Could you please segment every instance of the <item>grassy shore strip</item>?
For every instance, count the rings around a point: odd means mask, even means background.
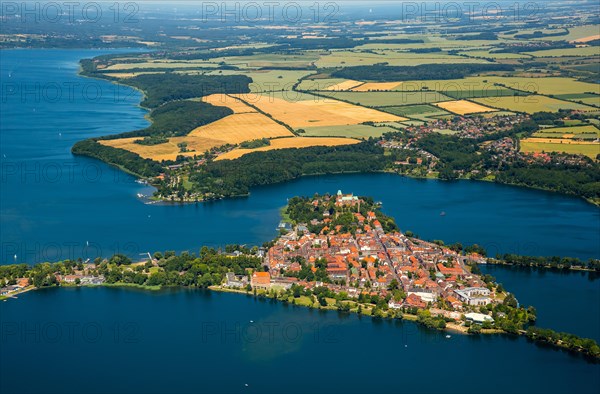
[[[585,267],[577,266],[571,266],[567,267],[561,266],[553,266],[549,264],[543,265],[521,265],[517,264],[509,263],[505,261],[488,258],[486,263],[478,263],[481,265],[496,265],[509,267],[514,268],[532,268],[547,269],[559,271],[563,271],[568,270],[568,271],[591,272],[596,272],[596,270]]]
[[[133,283],[117,282],[113,283],[104,283],[97,285],[81,285],[87,287],[102,287],[123,288],[132,288],[153,291],[157,291],[162,289],[163,287],[159,285],[141,285]],[[62,283],[61,286],[65,286]]]
[[[597,348],[597,344],[592,339],[580,338],[571,334],[555,332],[551,330],[531,326],[526,330],[519,330],[516,335],[524,336],[530,341],[542,343],[568,351],[581,354],[595,362],[600,362],[600,353],[590,354],[584,344],[586,342],[591,342],[593,346]],[[372,310],[376,307],[371,304],[359,303],[355,301],[343,301],[349,304],[353,304],[352,308],[343,312],[366,316],[370,316],[374,319],[389,319],[406,320],[425,327],[442,331],[458,333],[468,335],[472,334],[466,326],[457,323],[447,322],[444,328],[430,326],[420,321],[418,316],[397,311],[392,311],[395,315],[391,316],[389,312],[382,316],[372,316]],[[214,285],[207,288],[212,291],[243,294],[248,296],[268,298],[298,306],[324,310],[340,311],[334,303],[334,299],[327,299],[327,305],[321,306],[319,302],[306,296],[302,296],[298,298],[291,297],[283,299],[271,296],[266,291],[254,292],[238,289],[226,288],[219,285]],[[156,286],[140,285],[132,283],[117,282],[112,284],[105,283],[98,285],[79,285],[62,283],[60,287],[107,287],[153,291],[161,290],[163,286]],[[510,334],[498,329],[486,329],[480,328],[475,334],[493,335],[497,334]],[[0,296],[0,301],[5,301],[9,298],[16,298],[15,295],[38,289],[32,285],[8,296]]]
[[[395,316],[390,316],[389,312],[384,317],[377,317],[370,315],[374,305],[359,303],[355,301],[345,301],[355,306],[345,313],[353,313],[359,315],[370,316],[374,319],[389,319],[406,320],[425,327],[438,330],[466,335],[476,335],[480,334],[489,335],[497,335],[502,334],[523,336],[529,341],[543,343],[547,345],[559,348],[566,351],[580,354],[593,362],[600,362],[600,353],[594,354],[588,353],[589,349],[582,345],[583,342],[591,342],[597,347],[594,340],[583,338],[577,337],[571,334],[563,333],[558,333],[551,330],[531,326],[526,330],[520,329],[515,335],[496,328],[485,329],[481,328],[474,332],[470,332],[468,327],[459,323],[447,322],[444,328],[432,327],[425,324],[415,315],[395,311]],[[264,291],[254,293],[246,290],[227,288],[215,285],[208,288],[213,291],[243,294],[249,296],[258,297],[263,297],[285,302],[293,305],[323,310],[339,311],[333,302],[333,299],[327,299],[328,305],[322,306],[314,299],[304,296],[297,298],[292,297],[284,299],[273,297]]]
[[[270,297],[268,293],[262,291],[255,294],[246,290],[229,288],[218,285],[208,287],[212,291],[242,294],[255,297],[256,296],[274,299],[298,306],[322,310],[339,311],[334,303],[328,300],[328,306],[321,306],[318,301],[313,298],[313,300],[306,296],[295,298],[291,297],[286,299]],[[359,303],[355,301],[345,301],[354,306],[345,313],[350,313],[377,318],[370,314],[375,305],[369,304]],[[418,317],[415,315],[398,312],[396,316],[388,315],[382,319],[395,319],[408,321],[425,326],[418,321]],[[447,323],[446,328],[437,330],[453,332],[464,334],[468,334],[468,327],[455,323]],[[480,333],[487,334],[499,334],[504,332],[501,330],[493,329],[482,329]]]

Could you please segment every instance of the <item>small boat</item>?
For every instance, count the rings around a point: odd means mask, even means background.
[[[445,338],[450,339],[451,337],[451,335],[446,335]]]
[[[254,321],[252,320],[250,320],[250,323],[254,323]]]

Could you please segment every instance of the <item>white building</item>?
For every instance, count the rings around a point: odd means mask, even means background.
[[[490,316],[484,314],[478,313],[467,313],[466,315],[465,313],[465,318],[469,321],[480,324],[486,322],[486,321],[490,322],[494,322],[494,319]]]
[[[464,289],[454,290],[460,300],[465,303],[469,305],[477,306],[486,305],[491,303],[490,290],[484,287],[472,287]]]

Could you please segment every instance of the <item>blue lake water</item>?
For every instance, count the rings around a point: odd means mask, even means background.
[[[243,295],[190,291],[150,293],[130,290],[85,288],[43,290],[20,296],[16,302],[0,303],[2,326],[2,357],[0,361],[0,392],[88,393],[162,393],[167,392],[204,393],[391,393],[515,393],[596,393],[600,382],[600,365],[587,363],[578,356],[534,345],[524,339],[505,336],[477,337],[454,334],[448,340],[443,333],[422,329],[412,323],[374,322],[368,319],[256,300]]]
[[[585,258],[600,257],[600,210],[580,199],[546,192],[480,182],[447,182],[411,179],[389,174],[378,174],[311,177],[284,184],[255,188],[250,197],[207,204],[169,206],[143,205],[136,195],[141,192],[148,194],[151,190],[135,183],[133,177],[93,159],[71,156],[70,149],[75,142],[85,138],[141,128],[148,124],[143,116],[146,112],[137,106],[141,95],[132,89],[98,80],[78,77],[78,59],[103,53],[99,51],[55,50],[10,50],[2,52],[1,76],[3,85],[0,156],[2,166],[1,211],[2,246],[0,263],[30,262],[102,255],[124,252],[134,256],[143,252],[169,249],[196,250],[203,245],[221,245],[234,242],[260,244],[272,238],[279,219],[278,210],[292,195],[344,191],[373,196],[384,203],[384,210],[395,217],[401,229],[412,231],[427,239],[441,239],[447,242],[480,243],[493,255],[500,252],[541,255],[562,255]]]
[[[343,391],[348,392],[478,392],[488,383],[492,392],[598,392],[600,368],[577,357],[506,337],[478,338],[455,335],[448,341],[439,333],[419,329],[412,323],[397,325],[256,301],[242,296],[188,291],[152,293],[111,289],[58,290],[32,292],[0,305],[0,392],[168,392],[277,392],[284,389],[299,392]],[[128,88],[77,76],[78,61],[107,51],[73,50],[0,50],[1,103],[0,110],[0,157],[2,168],[0,188],[1,263],[51,261],[67,258],[106,256],[119,251],[133,256],[157,250],[197,250],[200,246],[233,243],[259,244],[272,238],[279,219],[278,210],[290,196],[342,190],[376,197],[404,230],[412,230],[423,238],[482,245],[492,254],[501,252],[600,258],[600,210],[582,200],[557,194],[481,182],[418,180],[387,174],[321,176],[253,189],[250,197],[197,205],[144,205],[135,194],[152,192],[118,170],[91,159],[71,156],[70,147],[80,139],[146,127],[145,111],[137,106],[141,94]],[[484,267],[523,303],[537,306],[540,326],[573,332],[600,340],[600,282],[583,275]],[[237,341],[211,334],[218,323],[247,325],[250,320],[266,323],[301,325],[303,333],[298,341],[281,338]],[[85,326],[86,334],[74,332],[72,342],[67,334],[72,321]],[[102,333],[96,343],[92,330],[99,327]],[[100,367],[103,372],[102,379],[91,378]],[[338,338],[325,343],[322,336]],[[35,370],[36,380],[27,378]]]

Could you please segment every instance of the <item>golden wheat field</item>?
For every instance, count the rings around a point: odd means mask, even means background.
[[[433,104],[450,112],[461,115],[465,115],[475,113],[490,112],[494,112],[498,110],[491,108],[465,100],[459,100],[455,101],[449,101]]]
[[[262,147],[254,149],[235,149],[219,156],[216,160],[236,159],[246,154],[254,152],[291,148],[304,148],[316,146],[335,146],[356,144],[361,141],[349,138],[313,137],[292,137],[290,138],[279,138],[271,140],[269,146]]]
[[[402,84],[401,82],[373,82],[371,83],[365,83],[357,87],[351,89],[349,90],[357,92],[380,91],[386,91],[393,90]]]
[[[166,143],[155,145],[141,145],[133,142],[142,138],[140,137],[134,137],[132,138],[126,138],[110,140],[103,140],[99,141],[100,144],[117,148],[124,149],[137,154],[142,157],[156,161],[171,160],[175,160],[178,155],[187,156],[204,153],[206,150],[223,145],[223,141],[200,137],[192,138],[180,137],[172,138]],[[177,144],[184,141],[187,142],[189,152],[179,153],[180,149]]]
[[[313,97],[317,99],[305,99],[313,96],[302,96],[304,99],[293,101],[287,100],[280,98],[263,95],[259,96],[252,100],[252,104],[257,107],[262,111],[269,114],[274,118],[296,129],[308,127],[323,126],[354,125],[369,121],[376,122],[399,121],[403,121],[408,119],[380,111],[359,106],[327,98]]]
[[[191,156],[204,153],[206,150],[227,144],[236,144],[246,141],[265,138],[282,137],[289,137],[294,136],[288,129],[264,115],[257,112],[246,112],[233,114],[209,124],[194,129],[186,136],[170,138],[167,143],[155,145],[142,145],[135,143],[140,137],[100,141],[100,144],[128,150],[137,154],[144,158],[148,158],[156,161],[169,160],[175,160],[178,155]],[[181,152],[178,144],[183,142],[187,143],[187,152]],[[241,105],[233,104],[238,110],[243,107],[252,108],[240,102]]]
[[[324,90],[331,91],[344,91],[349,90],[363,84],[363,82],[352,80],[346,80],[346,81],[332,85],[324,89]]]
[[[215,106],[221,106],[227,107],[233,110],[234,114],[245,113],[251,113],[257,111],[243,102],[237,98],[230,96],[226,94],[213,94],[208,96],[203,96],[202,101]]]
[[[190,132],[187,137],[201,137],[221,140],[227,143],[239,143],[245,141],[257,139],[278,137],[293,136],[293,134],[285,127],[266,116],[257,112],[252,113],[240,113],[231,115],[195,129]]]

